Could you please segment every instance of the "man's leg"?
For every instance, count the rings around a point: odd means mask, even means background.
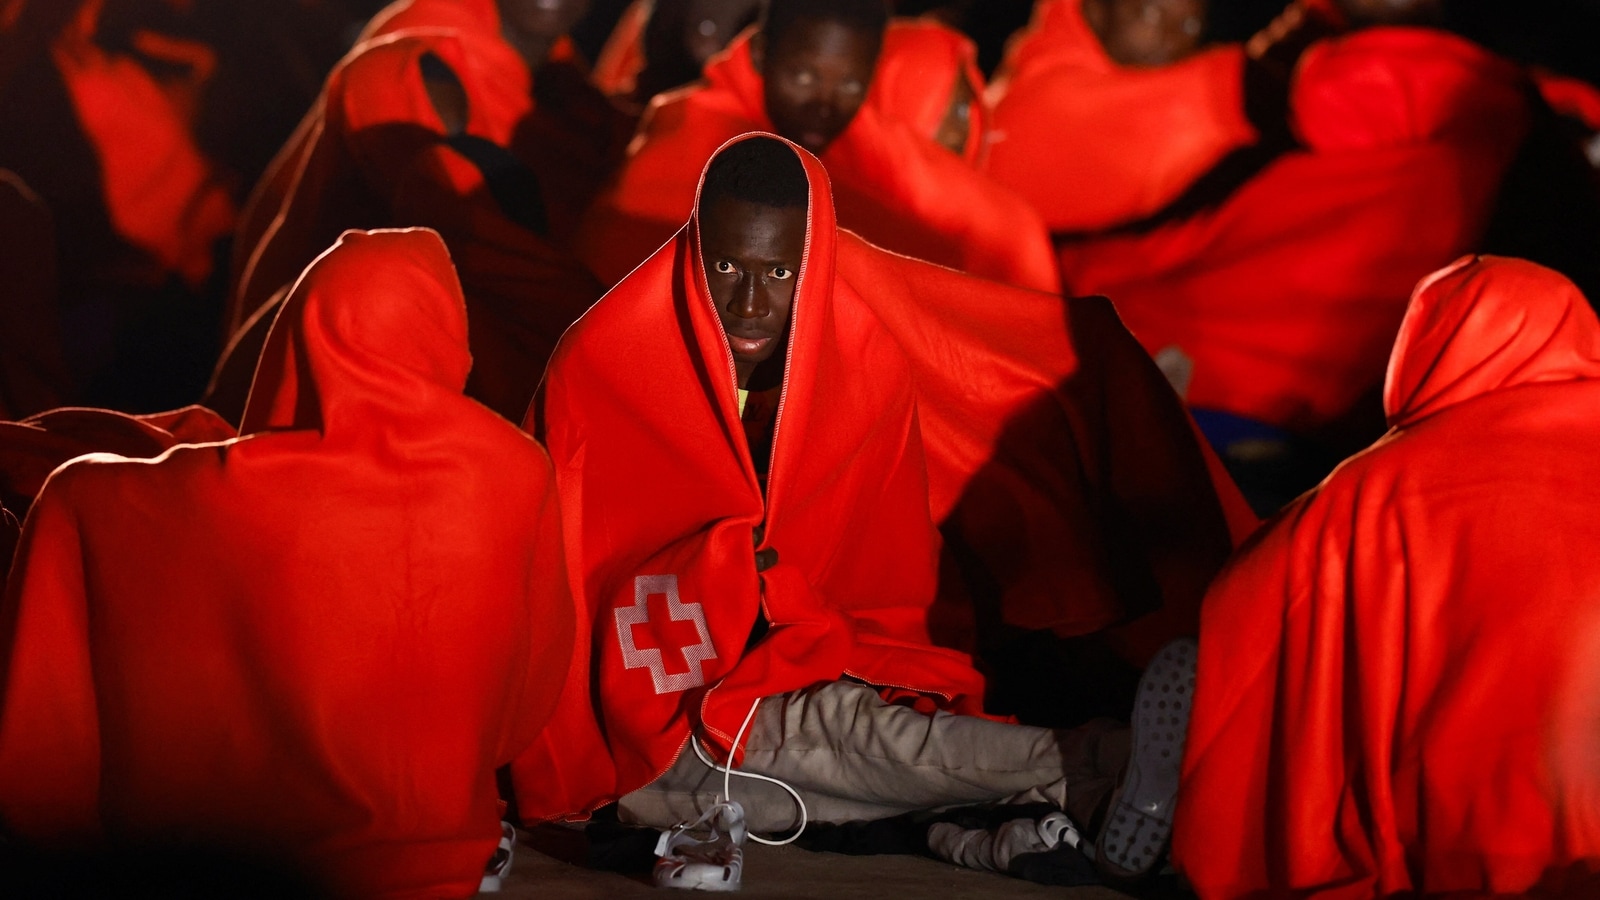
[[[885,703],[872,688],[853,682],[838,682],[764,700],[755,717],[740,771],[769,776],[790,785],[805,801],[809,821],[838,822],[881,819],[911,811],[996,802],[1049,802],[1085,824],[1108,794],[1128,756],[1127,730],[1097,723],[1071,730],[1049,730],[948,714],[925,715],[909,708]],[[694,817],[714,803],[722,789],[723,773],[702,763],[690,747],[661,779],[621,800],[623,819],[662,828]],[[736,777],[730,792],[745,808],[750,829],[761,834],[791,830],[800,823],[800,811],[786,792],[770,783]]]

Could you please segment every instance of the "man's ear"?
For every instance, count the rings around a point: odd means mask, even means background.
[[[764,72],[765,56],[767,47],[764,31],[757,31],[751,38],[749,44],[750,55],[753,67],[759,72]]]

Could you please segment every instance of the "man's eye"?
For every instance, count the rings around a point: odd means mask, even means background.
[[[814,84],[816,80],[815,75],[809,71],[802,71],[794,73],[792,77],[793,82],[797,85],[804,87],[808,87]]]
[[[843,93],[854,96],[863,93],[864,89],[863,83],[859,81],[850,81],[842,85],[840,89]]]
[[[777,280],[790,280],[794,275],[793,271],[785,267],[776,267],[770,270],[769,276]]]
[[[714,267],[716,272],[722,274],[731,274],[735,271],[735,267],[731,262],[725,261],[718,261]]]

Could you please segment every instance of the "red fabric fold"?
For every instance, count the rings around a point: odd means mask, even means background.
[[[573,622],[548,459],[534,442],[460,393],[469,368],[465,309],[443,243],[429,231],[345,235],[301,280],[269,340],[247,418],[247,438],[175,449],[152,463],[95,455],[54,474],[30,516],[4,606],[4,697],[0,704],[0,813],[16,835],[41,843],[174,842],[277,858],[322,879],[339,896],[410,897],[471,896],[500,837],[495,770],[531,741],[548,718],[570,655]]]
[[[970,91],[969,130],[961,158],[976,166],[987,152],[990,111],[984,100],[986,92],[985,80],[977,62],[977,46],[960,31],[931,19],[893,19],[885,32],[878,68],[867,100],[889,117],[905,122],[915,134],[934,139],[951,108],[958,81],[965,81]]]
[[[962,160],[869,100],[822,158],[833,181],[840,224],[890,250],[1004,282],[1056,293],[1060,286],[1043,224],[1023,199],[980,174]],[[706,65],[704,83],[659,96],[650,104],[623,166],[607,190],[600,195],[583,224],[577,251],[603,283],[614,284],[674,234],[691,210],[700,169],[720,145],[742,133],[773,130],[764,107],[761,77],[751,62],[748,32]],[[949,85],[923,85],[949,102]]]
[[[617,166],[636,124],[636,116],[619,110],[593,82],[590,67],[571,38],[559,38],[535,72],[503,33],[497,0],[399,0],[374,17],[361,36],[364,41],[404,32],[445,30],[456,34],[468,49],[469,62],[480,71],[483,85],[493,89],[473,93],[474,103],[489,105],[487,117],[506,133],[505,141],[497,140],[537,173],[550,217],[550,234],[557,246],[569,245],[586,210]]]
[[[629,97],[635,92],[638,75],[645,69],[644,36],[653,8],[652,0],[633,0],[622,13],[595,62],[592,77],[594,84],[605,94],[612,97]]]
[[[1173,857],[1202,897],[1275,896],[1364,897],[1403,895],[1589,897],[1600,888],[1600,636],[1600,571],[1591,563],[1600,528],[1592,512],[1600,493],[1590,474],[1600,423],[1600,323],[1574,285],[1555,273],[1516,259],[1468,258],[1422,282],[1413,297],[1391,359],[1386,399],[1392,431],[1287,510],[1231,564],[1206,598],[1196,699],[1174,837]]]
[[[179,276],[192,288],[200,288],[214,269],[214,244],[232,232],[238,212],[215,166],[198,148],[185,110],[169,96],[154,76],[131,57],[105,51],[93,39],[105,0],[90,0],[83,5],[71,25],[54,40],[50,53],[70,96],[81,128],[94,146],[104,184],[104,199],[111,223],[120,236],[155,259],[165,271]]]
[[[1542,97],[1555,111],[1579,122],[1591,132],[1600,132],[1600,87],[1578,78],[1563,75],[1546,69],[1535,67],[1529,71]]]
[[[52,471],[73,458],[92,453],[111,453],[127,457],[152,458],[181,443],[198,443],[228,439],[238,434],[232,426],[204,406],[192,406],[173,411],[143,415],[133,415],[104,409],[65,407],[40,413],[17,422],[0,422],[0,498],[18,517],[24,516]]]
[[[1090,239],[1061,248],[1062,277],[1072,292],[1107,294],[1135,335],[1153,355],[1174,346],[1194,362],[1187,402],[1295,431],[1314,432],[1344,417],[1361,397],[1377,389],[1410,289],[1422,276],[1476,246],[1484,234],[1501,182],[1529,126],[1524,77],[1519,68],[1460,38],[1426,29],[1376,28],[1314,45],[1303,58],[1292,92],[1293,125],[1307,149],[1283,155],[1216,208],[1150,232]]]
[[[994,105],[992,143],[984,171],[1028,199],[1053,233],[1097,231],[1151,216],[1172,202],[1228,154],[1253,142],[1258,135],[1244,114],[1243,81],[1244,51],[1241,45],[1218,46],[1166,67],[1121,67],[1108,56],[1082,16],[1082,0],[1047,0],[1037,4],[1031,25],[1012,40],[990,93]]]
[[[891,254],[846,234],[840,241],[840,277],[860,294],[910,359],[917,381],[918,413],[928,457],[930,501],[936,522],[979,558],[998,595],[1001,622],[1068,635],[1089,633],[1153,613],[1155,617],[1124,636],[1131,656],[1146,656],[1164,639],[1197,630],[1199,600],[1235,544],[1249,535],[1258,522],[1198,433],[1162,375],[1101,297],[1066,300],[988,282]]]
[[[483,171],[444,142],[445,129],[424,88],[418,61],[426,53],[438,57],[458,76],[469,102],[465,133],[508,149],[538,174],[541,188],[557,182],[522,150],[544,139],[530,118],[535,115],[530,73],[502,39],[461,28],[456,30],[404,30],[363,43],[329,78],[281,209],[249,261],[234,310],[240,327],[346,228],[425,225],[440,231],[452,251],[468,300],[475,370],[468,391],[507,418],[519,421],[558,336],[601,292],[580,264],[551,240],[510,219],[492,195]],[[233,365],[254,366],[248,357]]]

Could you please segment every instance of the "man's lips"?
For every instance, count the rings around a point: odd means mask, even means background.
[[[731,333],[727,335],[730,347],[735,355],[742,356],[753,356],[768,348],[776,338],[774,336],[746,337]]]
[[[809,149],[818,148],[825,146],[830,142],[831,136],[829,133],[821,130],[806,130],[801,132],[798,143]]]

